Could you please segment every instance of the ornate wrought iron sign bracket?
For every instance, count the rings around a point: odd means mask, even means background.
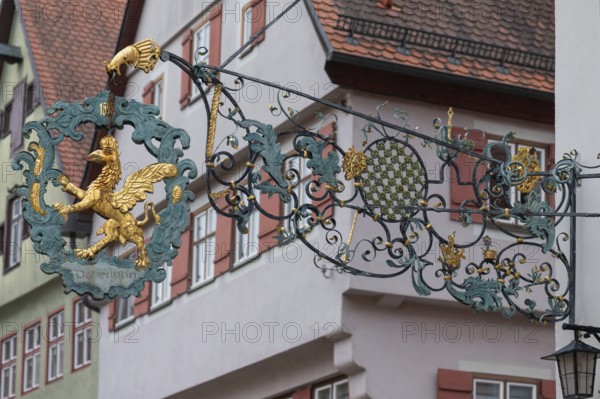
[[[206,64],[194,65],[146,40],[122,50],[107,66],[108,73],[118,73],[124,63],[149,71],[157,60],[172,62],[189,75],[199,91],[207,117],[206,129],[205,178],[208,200],[218,213],[235,220],[239,232],[247,232],[251,216],[255,211],[280,222],[276,237],[281,245],[298,238],[313,252],[316,267],[366,277],[389,278],[407,274],[420,296],[444,290],[458,301],[481,311],[501,311],[508,317],[518,312],[542,323],[564,320],[572,312],[575,268],[575,218],[596,217],[600,214],[577,214],[575,188],[578,180],[600,176],[584,173],[585,167],[577,162],[576,153],[568,154],[548,170],[543,170],[534,148],[523,148],[513,155],[510,146],[515,133],[510,132],[500,141],[491,141],[482,149],[476,149],[475,140],[486,134],[480,130],[453,132],[451,111],[446,124],[436,118],[431,136],[410,127],[406,113],[396,111],[391,121],[382,116],[382,105],[373,117],[279,85]],[[25,125],[24,133],[35,132],[39,139],[15,159],[14,168],[25,169],[26,185],[20,188],[26,220],[31,224],[35,250],[50,257],[41,270],[62,275],[67,290],[107,297],[139,294],[145,281],[159,281],[165,276],[161,267],[176,256],[181,234],[188,226],[189,201],[194,197],[185,187],[196,175],[196,167],[175,146],[177,141],[184,150],[189,146],[188,134],[157,119],[158,108],[111,95],[106,91],[77,104],[57,103],[52,110],[57,116]],[[103,165],[101,174],[84,190],[75,186],[53,165],[56,146],[65,139],[81,140],[77,127],[86,121],[111,128],[133,125],[132,141],[145,147],[157,160],[126,178],[123,190],[114,190],[120,177],[118,143],[109,134],[88,158]],[[342,148],[337,139],[336,113],[317,113],[315,124],[303,124],[288,99],[291,94],[319,103],[325,110],[350,114],[363,121],[361,145]],[[87,249],[70,251],[60,235],[60,227],[69,213],[90,209],[108,220],[97,232],[105,237]],[[247,118],[234,95],[248,81],[277,90],[276,104],[266,104],[277,125],[287,125],[293,128],[277,131],[271,124]],[[157,212],[152,203],[144,203],[144,220],[135,219],[130,210],[164,180],[166,207]],[[47,205],[43,199],[49,182],[80,200],[73,205]],[[136,245],[135,259],[120,259],[106,255],[104,247],[114,241]],[[444,195],[450,183],[467,188],[472,196],[454,208]],[[260,204],[260,195],[277,198],[286,210],[274,214]],[[337,226],[342,215],[352,221],[348,230]],[[156,227],[144,235],[142,226],[152,218]],[[460,223],[439,222],[443,213],[458,219]],[[472,169],[466,172],[460,158],[472,159]],[[232,131],[218,141],[217,126]],[[248,152],[237,151],[241,139],[248,143]],[[440,165],[434,173],[427,171],[429,161]],[[560,246],[564,241],[572,241],[567,254]],[[571,222],[568,230],[556,230],[565,221]],[[313,231],[320,231],[321,243],[315,243]],[[459,229],[469,226],[469,235]],[[557,269],[565,271],[557,278]],[[146,245],[144,237],[152,236]]]

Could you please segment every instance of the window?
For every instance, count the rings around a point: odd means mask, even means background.
[[[349,392],[348,379],[338,381],[320,386],[314,389],[312,399],[349,399]]]
[[[537,156],[540,165],[543,170],[547,168],[548,151],[548,147],[540,144],[527,144],[519,142],[515,143],[509,143],[508,145],[510,149],[510,161],[518,151],[524,149],[522,148],[529,149],[533,148]],[[505,196],[499,197],[489,196],[491,201],[498,207],[503,208],[510,208],[513,204],[526,201],[526,195],[517,190],[516,186],[507,187]],[[537,182],[537,183],[532,191],[536,193],[541,201],[547,201],[547,194],[542,190],[541,181]],[[506,154],[497,147],[492,147],[491,155],[494,158],[504,162],[506,161]],[[515,218],[512,218],[503,222],[507,223],[520,224],[522,223]],[[491,143],[497,140],[490,140]]]
[[[193,53],[194,55],[193,62],[198,63],[196,64],[204,63],[208,64],[209,60],[210,29],[210,22],[204,24],[195,31],[193,35]],[[192,89],[192,98],[197,97],[200,93],[197,87],[191,81]],[[203,54],[198,51],[204,48],[205,53]]]
[[[252,19],[253,8],[250,2],[249,4],[245,6],[242,12],[242,32],[241,43],[242,45],[249,41],[252,34],[252,23],[253,23]]]
[[[23,236],[24,221],[22,215],[21,201],[19,197],[15,197],[9,201],[8,208],[8,218],[7,216],[8,226],[6,230],[5,245],[6,250],[5,253],[5,258],[4,269],[7,270],[16,266],[20,263],[21,257],[21,247]]]
[[[115,298],[115,312],[116,316],[115,323],[115,327],[119,327],[127,323],[133,319],[134,315],[134,297],[130,296],[131,297],[123,298],[119,297]]]
[[[0,379],[0,398],[3,399],[14,398],[16,394],[16,372],[17,350],[17,337],[16,334],[2,340],[1,346]]]
[[[298,207],[304,204],[313,202],[307,194],[307,187],[311,180],[312,170],[306,166],[307,160],[301,157],[297,157],[295,158],[290,158],[286,164],[286,174],[294,178],[290,182],[292,185],[298,183],[293,189],[294,192],[298,199],[297,206],[293,201],[284,204],[284,215],[289,215],[294,207]],[[288,219],[285,225],[287,231],[292,234],[296,234],[296,223]],[[298,219],[298,226],[302,228],[309,227],[307,221]],[[295,216],[298,218],[301,216]]]
[[[23,145],[23,135],[22,130],[23,126],[26,98],[26,81],[21,81],[14,88],[12,104],[10,114],[9,128],[11,136],[11,155],[13,155],[21,149]]]
[[[36,107],[35,100],[35,96],[36,94],[35,89],[35,85],[32,81],[27,87],[26,93],[25,96],[25,114],[27,115],[33,112],[35,105]]]
[[[23,392],[27,392],[39,387],[40,354],[40,322],[35,325],[24,330],[24,349],[23,372]]]
[[[0,138],[6,137],[10,132],[10,125],[12,106],[12,102],[6,105],[2,114],[2,117],[0,121]]]
[[[235,255],[234,266],[240,265],[259,255],[259,226],[260,212],[254,208],[247,227],[248,230],[246,234],[240,232],[236,225],[234,225],[235,236],[234,241]],[[248,201],[244,199],[243,203],[248,204]],[[254,201],[258,201],[259,197],[258,195]]]
[[[216,226],[216,212],[212,207],[194,216],[193,245],[193,254],[192,287],[199,285],[213,278],[214,274],[214,261],[216,253],[216,244],[215,240]]]
[[[155,81],[153,85],[152,98],[152,103],[158,107],[160,111],[160,114],[162,117],[163,113],[163,108],[164,86],[164,80],[162,77]]]
[[[537,399],[537,386],[533,384],[529,384],[490,380],[474,379],[473,399]]]
[[[170,287],[171,281],[172,267],[164,265],[166,276],[164,280],[158,283],[154,282],[152,283],[151,292],[152,293],[151,300],[151,308],[155,308],[168,302],[170,298]]]
[[[83,367],[91,363],[91,339],[92,319],[91,310],[85,306],[83,300],[79,300],[74,303],[74,319],[75,323],[73,335],[73,369],[75,370]]]
[[[50,382],[55,380],[63,376],[63,364],[64,342],[64,312],[62,310],[49,317],[48,328],[47,372],[47,381]]]

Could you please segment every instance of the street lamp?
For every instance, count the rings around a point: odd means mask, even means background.
[[[573,399],[588,398],[593,396],[596,362],[600,350],[580,341],[579,336],[579,331],[586,331],[585,337],[593,335],[600,341],[598,334],[600,329],[595,327],[580,326],[569,324],[565,324],[562,328],[575,331],[575,340],[552,354],[541,358],[547,360],[555,360],[557,363],[563,396],[566,399]]]

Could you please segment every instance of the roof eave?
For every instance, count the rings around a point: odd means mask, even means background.
[[[435,71],[401,64],[375,60],[370,58],[334,51],[328,58],[329,61],[366,67],[375,70],[379,70],[401,74],[403,75],[463,85],[470,87],[483,89],[520,96],[526,98],[544,101],[554,101],[554,93],[537,90],[526,87],[502,84],[492,81],[457,75],[450,73]]]

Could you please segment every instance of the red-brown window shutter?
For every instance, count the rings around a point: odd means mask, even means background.
[[[469,372],[465,372],[456,370],[442,369],[438,369],[438,399],[472,399],[473,383],[473,374]]]
[[[259,253],[260,253],[277,245],[277,242],[275,238],[277,228],[280,222],[277,220],[273,219],[261,214],[259,224]],[[260,196],[260,205],[264,210],[273,215],[281,215],[281,206],[278,194],[275,194],[270,197],[266,194]],[[268,179],[271,184],[276,184],[265,171],[261,171],[261,181]],[[255,212],[259,212],[257,209]]]
[[[191,229],[187,229],[181,236],[181,247],[179,248],[177,257],[173,261],[172,267],[171,290],[171,298],[175,298],[185,293],[188,290],[190,255]]]
[[[293,393],[292,398],[293,399],[311,399],[311,388],[310,386],[299,390]]]
[[[144,87],[143,92],[143,103],[146,104],[151,104],[153,103],[154,83],[150,82]]]
[[[139,296],[134,298],[134,314],[136,318],[147,313],[150,308],[150,292],[151,282],[146,282],[144,288]]]
[[[182,109],[188,106],[190,102],[191,96],[191,78],[183,70],[181,73],[181,93],[179,103],[180,101],[180,108]],[[193,48],[192,50],[193,42],[193,30],[189,29],[183,34],[182,47],[182,58],[186,60],[191,63],[193,63]]]
[[[452,208],[457,209],[465,200],[474,200],[476,196],[474,191],[472,185],[460,185],[458,181],[456,172],[454,168],[450,168],[450,200],[448,206]],[[478,160],[468,155],[459,152],[457,156],[456,163],[459,169],[462,182],[471,182],[474,169]],[[472,151],[478,153],[482,152],[487,143],[487,138],[485,134],[473,132],[467,139],[474,141],[474,147]],[[479,179],[484,176],[486,171],[484,165],[480,165],[477,169],[476,177]],[[452,132],[453,137],[460,135],[464,135],[465,131],[464,129],[453,127]],[[482,223],[482,216],[479,214],[472,214],[472,218],[473,222]],[[459,213],[451,213],[451,219],[455,220],[459,220]]]
[[[210,16],[210,31],[209,54],[208,53],[209,60],[209,64],[213,66],[220,66],[221,60],[221,44],[222,22],[222,4],[220,4],[212,10]]]
[[[540,393],[542,399],[556,399],[556,381],[554,380],[542,380],[541,383]]]
[[[231,265],[232,245],[234,223],[234,219],[218,214],[217,215],[217,228],[215,234],[215,241],[216,245],[215,252],[215,268],[214,275],[215,277],[228,271]],[[218,206],[222,209],[226,210],[229,207],[224,199],[218,202]]]
[[[23,144],[23,135],[21,131],[23,127],[25,107],[26,89],[26,81],[20,81],[15,88],[12,104],[12,110],[10,116],[11,146],[11,154],[15,152],[21,148]]]
[[[252,6],[251,17],[252,25],[251,34],[254,35],[258,33],[261,29],[265,27],[266,23],[266,15],[267,11],[266,4],[266,0],[257,0]],[[262,33],[253,43],[254,46],[261,42],[265,39],[265,33]]]

